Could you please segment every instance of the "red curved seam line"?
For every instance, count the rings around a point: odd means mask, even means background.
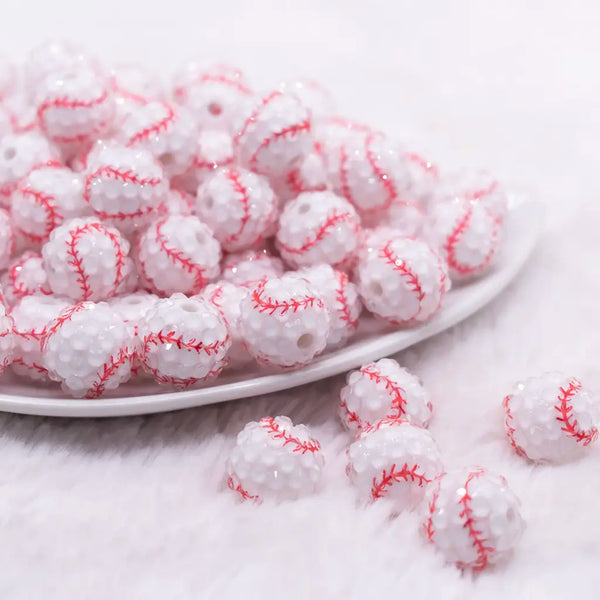
[[[303,132],[309,133],[311,129],[311,124],[309,119],[306,119],[298,123],[291,125],[279,131],[273,133],[261,141],[261,142],[249,159],[249,165],[255,167],[258,160],[258,155],[273,143],[281,139],[293,138]]]
[[[50,339],[63,325],[71,320],[73,315],[84,308],[83,302],[80,302],[67,309],[53,321],[50,324],[44,331],[44,334],[41,343],[41,347],[42,351],[46,349]]]
[[[390,488],[396,483],[400,481],[415,483],[421,488],[432,481],[419,471],[420,465],[416,464],[410,467],[405,462],[400,470],[396,470],[396,464],[392,465],[389,471],[384,469],[379,480],[374,476],[371,489],[371,498],[374,500],[383,497],[388,493]]]
[[[226,176],[232,185],[235,193],[237,194],[240,199],[242,206],[242,215],[239,227],[237,231],[226,238],[225,243],[231,243],[237,241],[241,236],[250,217],[250,199],[247,188],[243,185],[237,172],[228,170]]]
[[[243,136],[245,136],[250,126],[257,118],[262,110],[271,102],[276,98],[282,95],[280,91],[274,91],[262,99],[260,104],[256,107],[250,115],[244,122],[240,130],[235,135],[233,140],[235,145],[239,143]]]
[[[233,491],[239,494],[244,501],[252,500],[256,501],[260,499],[258,495],[251,495],[248,491],[244,489],[239,481],[234,481],[233,476],[229,476],[227,482],[227,486]]]
[[[479,200],[488,195],[490,195],[496,191],[499,185],[497,181],[493,181],[487,188],[483,188],[470,191],[465,194],[465,198],[472,200]]]
[[[105,102],[108,98],[108,93],[105,89],[102,94],[96,98],[88,101],[73,99],[66,97],[62,97],[45,100],[38,108],[37,113],[38,119],[44,129],[45,129],[44,114],[48,109],[53,108],[73,109],[82,108],[91,108],[99,105]]]
[[[375,135],[368,135],[365,140],[365,149],[367,161],[375,175],[381,184],[387,197],[384,205],[370,210],[386,210],[394,201],[399,196],[395,185],[388,173],[385,172],[379,165],[376,157],[372,150],[371,145],[375,139]]]
[[[30,364],[27,363],[20,357],[13,359],[13,364],[18,364],[28,369],[37,371],[39,373],[44,375],[48,372],[46,368],[34,362]]]
[[[347,274],[341,271],[337,271],[336,274],[337,283],[336,294],[336,301],[341,307],[340,311],[341,315],[340,319],[348,323],[350,327],[354,328],[358,325],[358,320],[352,317],[346,294],[345,289],[349,281]]]
[[[109,359],[100,369],[98,373],[98,378],[87,392],[86,397],[90,399],[97,398],[103,394],[106,384],[119,368],[120,367],[130,361],[133,355],[133,351],[127,347],[123,348],[120,348],[116,356],[112,354]]]
[[[34,340],[40,342],[42,342],[45,335],[46,335],[47,331],[46,326],[40,330],[33,330],[35,329],[25,331],[14,329],[14,334],[19,337],[23,338],[25,340]]]
[[[321,299],[314,296],[306,296],[299,300],[293,298],[288,301],[286,300],[282,301],[274,300],[271,297],[263,298],[264,290],[264,283],[258,286],[252,293],[253,307],[258,309],[260,313],[265,313],[272,315],[279,311],[282,316],[290,311],[293,312],[315,306],[323,307],[323,303]]]
[[[360,373],[364,375],[369,379],[377,384],[383,382],[385,385],[385,390],[391,398],[391,403],[395,410],[395,414],[386,415],[386,419],[400,419],[405,413],[406,398],[402,394],[406,391],[386,376],[368,367],[364,368],[360,369]]]
[[[320,224],[313,238],[308,237],[301,246],[296,248],[280,242],[279,243],[280,248],[289,253],[294,254],[302,254],[321,242],[325,237],[330,229],[341,223],[355,221],[354,216],[350,212],[338,213],[335,208],[327,217],[325,221]]]
[[[565,432],[569,436],[575,438],[576,442],[586,446],[595,441],[598,437],[598,431],[596,427],[592,427],[587,431],[579,429],[577,419],[573,419],[573,409],[572,400],[582,388],[581,382],[574,378],[569,381],[567,388],[560,387],[556,405],[553,407],[558,411],[559,415],[556,420],[562,423],[561,430]]]
[[[411,152],[405,152],[404,155],[407,160],[416,164],[424,170],[432,174],[436,177],[438,177],[439,173],[436,165],[428,161],[418,154]]]
[[[155,229],[156,233],[155,240],[159,245],[161,249],[174,264],[180,267],[190,274],[194,276],[194,286],[193,290],[199,290],[209,281],[205,278],[203,269],[193,262],[191,258],[187,257],[180,251],[168,245],[168,238],[162,234],[162,228],[167,219],[163,219],[155,225]]]
[[[361,421],[357,413],[349,409],[346,401],[341,398],[339,406],[343,409],[346,414],[347,419],[348,423],[357,423],[358,427],[361,428]]]
[[[142,96],[134,93],[121,87],[118,83],[116,77],[112,76],[110,79],[109,84],[113,92],[121,97],[132,101],[142,105],[148,104],[149,100]]]
[[[473,546],[477,554],[477,558],[473,566],[473,570],[480,570],[486,567],[489,561],[489,554],[494,552],[494,548],[484,536],[482,531],[477,528],[477,522],[471,507],[471,502],[472,498],[470,494],[469,488],[473,480],[483,475],[484,471],[482,469],[470,472],[464,487],[465,492],[462,498],[458,502],[462,507],[459,517],[464,520],[463,526],[466,530]]]
[[[250,95],[251,93],[250,89],[238,81],[233,80],[223,75],[205,74],[200,77],[199,81],[203,83],[222,83],[228,86],[236,89],[241,93],[245,95]]]
[[[515,436],[516,430],[513,424],[514,418],[512,412],[510,408],[510,396],[506,396],[503,401],[503,406],[505,410],[506,415],[505,422],[505,429],[511,445],[516,452],[520,456],[526,456],[524,450],[516,443]]]
[[[128,148],[143,140],[147,140],[152,135],[166,131],[175,118],[175,113],[171,106],[163,102],[164,107],[168,113],[163,118],[147,127],[144,128],[130,137],[126,144]]]
[[[229,335],[226,336],[224,340],[218,340],[210,344],[205,344],[203,341],[193,338],[189,340],[185,340],[183,335],[178,335],[173,331],[164,332],[162,329],[159,332],[146,335],[143,340],[144,351],[144,355],[147,354],[149,346],[152,344],[156,346],[167,344],[173,344],[179,349],[191,350],[199,354],[203,352],[209,356],[216,354],[225,347],[229,339]]]
[[[340,147],[339,176],[342,195],[350,202],[354,205],[356,205],[350,185],[348,177],[348,156],[344,145],[342,144]]]
[[[63,221],[63,217],[57,211],[51,202],[55,197],[29,187],[25,187],[20,190],[20,193],[25,197],[29,196],[33,198],[34,202],[43,208],[46,213],[45,233],[42,235],[35,234],[19,229],[25,236],[32,240],[40,242],[45,240],[54,228],[55,228]]]
[[[424,524],[424,531],[426,536],[429,541],[433,541],[434,536],[435,532],[433,525],[433,514],[435,513],[437,502],[439,498],[440,489],[441,485],[441,480],[444,475],[439,475],[433,480],[437,482],[435,490],[432,494],[431,500],[428,504],[428,516]]]
[[[272,417],[266,417],[260,420],[260,426],[268,432],[274,440],[283,440],[283,448],[289,444],[293,446],[292,452],[304,454],[307,452],[314,453],[320,450],[320,444],[316,439],[311,439],[307,442],[303,442],[298,439],[279,426]]]

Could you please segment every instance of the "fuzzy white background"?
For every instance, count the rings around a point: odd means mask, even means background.
[[[449,467],[477,463],[504,473],[521,499],[527,529],[511,563],[473,578],[447,565],[419,537],[414,513],[390,521],[380,506],[359,506],[344,474],[346,437],[335,416],[339,379],[269,397],[157,416],[112,420],[60,420],[0,415],[0,598],[183,598],[537,598],[594,597],[600,587],[600,448],[579,463],[561,467],[533,467],[515,456],[504,439],[500,401],[513,380],[556,367],[579,376],[587,385],[600,391],[598,316],[600,229],[598,160],[600,141],[599,16],[593,2],[354,2],[341,0],[220,2],[106,0],[99,2],[2,0],[0,50],[18,59],[34,45],[53,35],[82,42],[111,62],[142,62],[165,74],[190,57],[222,59],[241,65],[260,88],[284,78],[307,74],[327,84],[338,98],[341,113],[370,122],[402,139],[414,139],[444,166],[476,165],[490,168],[503,180],[531,186],[548,205],[544,236],[533,258],[505,294],[465,323],[398,356],[424,379],[435,401],[435,417],[431,427]],[[283,505],[241,506],[221,486],[225,458],[242,424],[267,414],[283,414],[311,426],[323,444],[327,462],[324,490],[316,496]]]

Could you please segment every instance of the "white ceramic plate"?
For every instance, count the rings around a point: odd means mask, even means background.
[[[248,372],[220,376],[214,385],[177,392],[148,383],[129,383],[120,387],[110,396],[96,400],[77,400],[66,397],[59,387],[50,384],[46,387],[3,375],[0,384],[0,411],[47,416],[76,417],[111,417],[161,412],[239,399],[287,389],[347,371],[367,362],[391,355],[451,327],[477,311],[502,291],[518,272],[532,252],[539,234],[543,211],[541,205],[521,195],[515,195],[512,199],[504,248],[496,267],[484,278],[451,291],[443,308],[434,319],[418,328],[396,331],[370,318],[363,318],[356,338],[344,348],[320,356],[308,366],[290,372],[270,374],[256,369]]]

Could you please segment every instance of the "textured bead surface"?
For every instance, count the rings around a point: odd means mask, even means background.
[[[196,141],[196,134],[190,116],[182,110],[177,109],[165,102],[152,101],[132,108],[129,114],[124,120],[116,136],[123,145],[130,148],[143,148],[150,152],[162,165],[166,175],[170,177],[184,173],[192,164],[194,157],[194,145]]]
[[[261,281],[282,276],[284,272],[284,265],[280,258],[271,254],[265,249],[253,250],[255,249],[229,254],[223,259],[222,275],[223,279],[232,283],[246,287],[253,288]]]
[[[15,227],[19,234],[33,244],[41,244],[47,240],[52,230],[58,226],[66,219],[85,216],[91,213],[90,206],[83,200],[83,180],[82,176],[64,167],[54,166],[46,166],[34,170],[21,180],[12,196],[11,203],[11,214]]]
[[[260,99],[246,114],[236,129],[234,144],[238,158],[243,165],[252,170],[265,175],[275,175],[280,172],[285,172],[301,162],[312,151],[311,122],[309,112],[294,96],[275,91]]]
[[[188,298],[181,294],[175,294],[169,298],[162,299],[151,309],[147,312],[139,328],[139,335],[142,341],[140,356],[145,368],[152,374],[157,382],[173,385],[182,388],[219,374],[225,364],[226,357],[231,343],[226,323],[218,309],[206,301],[197,297]]]
[[[48,324],[70,305],[68,300],[56,296],[33,295],[24,297],[11,308],[10,313],[15,325],[15,357],[12,367],[13,371],[19,375],[30,379],[44,381],[48,379],[47,372],[42,359],[41,346],[42,340],[47,331]]]
[[[280,500],[294,499],[315,492],[319,484],[324,464],[319,442],[312,437],[307,427],[303,425],[294,426],[288,417],[266,417],[257,422],[249,422],[238,435],[236,444],[230,455],[227,467],[228,480],[227,485],[242,500],[262,501],[267,499]]]
[[[161,166],[148,151],[141,148],[127,148],[111,142],[110,144],[98,144],[87,158],[85,178],[84,198],[98,218],[116,226],[122,231],[129,233],[143,228],[154,216],[167,195],[169,187]]]
[[[130,378],[133,357],[136,349],[136,341],[132,333],[119,316],[106,303],[82,302],[61,312],[59,316],[49,324],[42,341],[42,352],[44,364],[51,379],[60,382],[64,390],[77,397],[97,398],[107,391],[114,389]]]
[[[359,292],[366,307],[375,314],[393,323],[399,324],[426,321],[441,308],[445,294],[450,284],[444,261],[428,244],[423,241],[400,237],[392,231],[386,230],[372,233],[367,239],[366,247],[360,251],[356,274]]]
[[[305,79],[297,79],[283,82],[279,85],[279,89],[283,92],[294,96],[309,110],[312,120],[316,122],[320,122],[333,116],[335,109],[335,104],[332,94],[324,86],[313,80]]]
[[[452,198],[435,202],[431,208],[425,234],[430,243],[439,249],[447,262],[451,278],[458,281],[480,276],[494,264],[501,245],[503,225],[481,202],[457,196]]]
[[[16,343],[13,320],[11,316],[7,315],[5,305],[0,302],[0,374],[9,365],[11,364],[15,355],[15,347]]]
[[[540,462],[564,462],[581,457],[598,438],[598,428],[600,424],[600,399],[585,389],[577,379],[557,372],[551,372],[516,383],[510,394],[504,399],[505,421],[505,429],[509,440],[514,449],[521,455]]]
[[[11,221],[8,212],[0,208],[0,269],[4,269],[8,266],[11,257],[15,250],[15,238]]]
[[[47,295],[51,294],[44,268],[41,254],[31,251],[26,251],[11,262],[7,270],[0,278],[5,303],[10,306],[23,297],[34,294],[42,294]]]
[[[247,249],[259,242],[277,219],[277,200],[266,178],[245,169],[229,167],[218,170],[199,188],[196,200],[196,212],[211,229],[224,250],[231,252]]]
[[[330,331],[327,343],[328,348],[342,347],[355,332],[358,326],[358,319],[363,308],[355,284],[350,281],[346,273],[334,269],[329,265],[319,265],[317,266],[300,269],[297,274],[308,281],[310,285],[320,296],[329,312],[330,318]]]
[[[277,235],[277,244],[283,259],[294,267],[315,265],[325,263],[338,267],[347,267],[352,265],[360,242],[360,220],[354,208],[344,199],[331,192],[306,192],[286,204],[280,217]]]
[[[364,428],[355,442],[348,447],[348,474],[363,499],[376,500],[382,498],[389,499],[397,511],[413,508],[422,500],[427,487],[443,469],[439,448],[428,431],[414,424],[396,419],[378,421],[375,425]]]
[[[284,276],[278,279],[271,279],[258,284],[242,302],[240,323],[242,334],[249,350],[256,360],[264,364],[288,367],[306,364],[323,351],[326,345],[330,327],[329,312],[317,292],[305,281],[295,276]]]
[[[427,392],[418,378],[403,368],[393,359],[386,358],[364,365],[358,370],[352,371],[347,375],[346,384],[340,391],[340,408],[339,412],[342,422],[350,431],[355,432],[385,419],[403,419],[422,427],[427,427],[432,413],[432,405]]]
[[[454,563],[459,567],[480,570],[507,557],[520,539],[524,527],[518,499],[509,487],[505,478],[480,467],[473,467],[442,474],[428,488],[423,506],[424,516],[423,530],[426,537],[444,556],[448,562]]]
[[[213,236],[210,228],[194,216],[171,215],[157,220],[139,237],[136,250],[140,276],[153,290],[161,295],[169,295],[176,292],[191,294],[198,293],[208,282],[219,276],[221,252],[220,246]]]
[[[49,287],[56,294],[76,300],[101,300],[114,295],[125,276],[125,259],[129,251],[129,243],[116,228],[108,227],[93,217],[84,219],[71,219],[52,231],[49,239],[42,248],[42,255]]]
[[[240,326],[241,303],[243,299],[247,297],[250,292],[247,288],[230,283],[226,281],[220,281],[214,284],[209,284],[202,292],[200,296],[212,304],[219,310],[226,322],[231,342],[231,346],[228,355],[228,367],[235,369],[244,366],[253,360],[247,349],[246,349]]]

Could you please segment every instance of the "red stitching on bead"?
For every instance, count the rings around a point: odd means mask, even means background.
[[[249,127],[256,119],[262,110],[271,102],[275,99],[282,95],[282,93],[278,91],[274,91],[262,99],[259,105],[254,109],[250,115],[244,122],[240,130],[236,134],[233,139],[234,144],[238,144],[241,139],[247,132]]]
[[[302,254],[309,250],[324,239],[331,229],[342,223],[348,222],[353,224],[356,230],[357,226],[356,220],[354,215],[348,212],[339,213],[335,207],[333,210],[319,226],[313,238],[307,237],[301,246],[297,248],[292,247],[280,241],[279,245],[282,250],[291,254]]]
[[[124,348],[120,348],[116,356],[112,355],[106,363],[102,366],[97,379],[87,393],[86,398],[90,399],[97,398],[103,394],[107,383],[114,375],[120,367],[130,361],[135,353],[127,347]]]
[[[466,198],[470,200],[479,200],[485,196],[490,195],[496,191],[499,185],[497,181],[492,181],[487,188],[476,189],[471,191],[468,191],[465,195]]]
[[[250,89],[248,88],[240,82],[229,78],[224,75],[206,73],[199,78],[199,82],[206,83],[222,83],[230,87],[234,88],[241,93],[245,95],[250,95],[251,93]]]
[[[358,319],[352,317],[347,297],[345,291],[347,284],[348,286],[349,280],[348,275],[342,271],[336,271],[336,276],[337,284],[335,301],[342,307],[337,311],[341,313],[340,319],[348,323],[351,328],[356,328],[358,324]]]
[[[231,170],[227,170],[226,175],[227,179],[231,182],[235,193],[240,197],[242,208],[242,216],[240,220],[240,225],[237,231],[227,237],[224,243],[227,244],[237,241],[243,232],[246,225],[250,218],[250,198],[246,187],[240,180],[239,173]]]
[[[503,401],[503,406],[505,410],[506,414],[505,423],[505,429],[511,445],[519,456],[526,457],[526,454],[522,447],[517,444],[515,439],[515,435],[516,431],[515,427],[512,425],[514,418],[509,405],[512,396],[507,395]]]
[[[192,338],[186,341],[183,335],[177,335],[175,331],[171,331],[165,332],[161,329],[159,332],[146,335],[143,339],[143,354],[146,355],[150,344],[157,346],[165,344],[172,344],[176,345],[178,349],[182,349],[191,350],[199,354],[203,352],[209,356],[217,354],[226,346],[230,336],[227,334],[224,340],[217,340],[210,344],[206,344],[201,340],[197,340],[196,338]]]
[[[437,177],[439,176],[438,167],[418,154],[413,152],[405,152],[404,155],[407,160],[416,164],[425,171]]]
[[[46,326],[40,330],[30,329],[32,330],[19,330],[15,328],[14,331],[15,335],[19,336],[25,340],[34,340],[42,343],[43,338],[46,334],[47,331]]]
[[[348,424],[352,423],[356,423],[359,429],[362,427],[361,421],[357,413],[349,409],[347,402],[340,397],[340,403],[339,405],[342,410],[344,410]]]
[[[248,491],[244,489],[239,481],[234,480],[233,476],[229,476],[227,482],[227,486],[233,491],[239,494],[243,501],[251,500],[256,501],[260,499],[258,495],[251,495]]]
[[[397,482],[402,481],[416,483],[420,488],[432,481],[419,471],[421,465],[415,464],[410,468],[406,462],[401,469],[396,472],[396,464],[391,465],[389,472],[385,469],[382,472],[380,482],[374,476],[371,489],[371,496],[373,500],[383,497],[388,493],[389,489]]]
[[[254,168],[257,164],[259,153],[280,139],[293,138],[304,132],[306,133],[310,133],[311,127],[310,119],[306,119],[298,123],[293,124],[269,135],[268,137],[264,138],[249,159],[249,165]]]
[[[66,309],[43,330],[44,332],[41,342],[41,348],[43,352],[46,349],[50,339],[63,325],[71,320],[74,314],[84,309],[85,307],[83,302],[78,302],[78,303]]]
[[[17,364],[21,366],[30,370],[33,370],[43,375],[47,375],[48,372],[46,368],[34,362],[30,363],[25,362],[22,357],[18,357],[13,360],[13,364]]]
[[[295,312],[315,306],[322,308],[324,306],[322,300],[314,296],[305,296],[299,300],[292,298],[288,300],[275,300],[270,297],[263,298],[265,283],[263,282],[256,287],[252,292],[253,308],[258,309],[260,313],[266,313],[272,315],[279,311],[281,315],[285,315],[289,311]]]
[[[91,205],[91,195],[92,191],[91,186],[93,180],[104,176],[108,178],[113,178],[127,184],[135,184],[141,186],[159,186],[162,182],[162,178],[158,177],[141,177],[130,169],[122,171],[110,166],[103,166],[87,176],[85,181],[84,198],[87,203]],[[123,220],[145,216],[152,213],[154,209],[151,207],[140,208],[132,212],[124,212],[110,213],[102,211],[92,207],[97,215],[103,219],[108,219]]]
[[[77,243],[84,234],[95,231],[109,237],[115,250],[116,266],[116,271],[113,285],[115,288],[119,285],[123,278],[123,273],[125,258],[120,242],[116,234],[110,231],[100,223],[87,223],[78,227],[70,232],[70,240],[66,241],[67,247],[67,255],[71,258],[67,262],[68,265],[74,268],[77,276],[77,281],[81,290],[83,300],[88,300],[93,292],[90,286],[89,281],[84,269],[83,260],[79,255],[77,248]]]
[[[339,177],[341,186],[341,192],[344,197],[350,202],[356,206],[348,178],[348,156],[344,145],[340,145]]]
[[[557,404],[553,407],[558,411],[559,415],[556,420],[562,423],[561,430],[568,434],[569,437],[575,438],[576,442],[587,446],[598,438],[598,429],[593,426],[588,431],[579,429],[577,419],[573,419],[573,409],[572,400],[582,388],[582,384],[577,379],[573,378],[569,381],[567,388],[559,387],[560,392],[557,400]]]
[[[45,231],[43,235],[34,234],[19,227],[19,232],[32,241],[39,243],[47,239],[53,229],[57,227],[64,219],[56,210],[51,201],[55,199],[53,196],[29,187],[25,187],[19,190],[23,197],[33,197],[34,202],[43,208],[46,214],[46,218]]]
[[[425,522],[423,526],[425,535],[429,541],[433,541],[434,536],[435,532],[433,525],[433,515],[436,510],[436,506],[439,496],[441,485],[441,481],[445,474],[442,473],[435,477],[433,481],[437,483],[435,490],[432,494],[431,499],[428,504],[428,517]]]
[[[265,417],[260,420],[259,425],[269,433],[274,440],[284,440],[283,447],[284,447],[291,443],[293,446],[292,452],[304,454],[307,452],[313,453],[318,452],[321,448],[320,444],[317,440],[310,438],[308,442],[303,442],[289,433],[283,428],[271,417]]]
[[[41,259],[41,255],[31,251],[28,251],[23,254],[18,261],[14,263],[9,269],[8,275],[11,286],[11,293],[18,299],[38,291],[45,295],[51,295],[52,292],[42,286],[36,289],[31,289],[25,286],[23,282],[19,281],[19,269],[25,265],[27,261],[37,258],[37,259]]]
[[[194,276],[194,283],[192,293],[196,293],[208,283],[208,279],[204,274],[205,270],[195,263],[191,258],[187,257],[179,250],[168,245],[169,237],[162,234],[162,228],[168,218],[165,218],[156,223],[155,228],[156,235],[155,240],[159,245],[161,249],[174,264],[190,274]]]
[[[123,98],[129,100],[138,104],[143,105],[148,104],[149,99],[140,95],[134,93],[122,87],[118,84],[117,77],[113,75],[109,80],[109,84],[112,91]]]
[[[372,144],[376,136],[372,135],[368,135],[365,140],[365,151],[367,161],[375,175],[381,184],[387,197],[383,205],[369,210],[386,210],[394,201],[398,195],[396,187],[390,175],[383,170],[381,168],[377,162],[377,159],[371,147]]]
[[[184,389],[200,382],[205,381],[210,378],[218,375],[222,372],[222,367],[209,371],[205,377],[201,378],[190,377],[188,378],[177,378],[162,374],[157,369],[150,367],[146,364],[144,364],[144,369],[152,375],[157,383],[165,384],[169,384],[179,389]]]
[[[47,128],[44,119],[44,113],[51,108],[67,109],[90,108],[103,104],[108,98],[108,92],[105,90],[102,95],[89,101],[80,100],[63,97],[45,100],[37,110],[38,120],[43,131],[47,133]],[[54,141],[61,143],[81,142],[102,131],[106,124],[105,122],[101,122],[98,126],[96,126],[90,131],[84,134],[80,134],[73,136],[51,136]]]
[[[166,103],[162,103],[162,105],[168,113],[163,118],[140,130],[130,137],[126,144],[127,147],[131,147],[142,140],[147,140],[152,135],[156,135],[162,132],[166,132],[175,119],[175,113],[172,107]]]
[[[400,419],[405,413],[406,398],[404,396],[405,390],[396,384],[391,379],[377,371],[374,367],[368,366],[360,369],[360,373],[366,376],[369,380],[374,381],[376,385],[383,382],[385,390],[391,398],[390,402],[395,412],[388,414],[385,418],[389,420]]]
[[[475,562],[471,567],[475,570],[482,570],[488,563],[490,553],[494,552],[494,547],[490,545],[487,539],[483,536],[483,532],[477,528],[477,523],[470,504],[472,498],[469,492],[469,487],[472,481],[484,474],[483,468],[470,472],[464,486],[465,494],[458,502],[463,507],[459,517],[464,520],[463,526],[467,531],[468,535],[477,554],[477,558]],[[463,567],[466,565],[458,565]]]

